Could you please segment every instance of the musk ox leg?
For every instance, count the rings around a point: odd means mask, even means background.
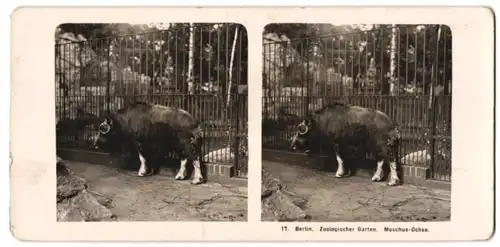
[[[383,170],[384,160],[382,159],[377,162],[377,167],[375,172],[372,178],[372,181],[381,181],[383,176]]]
[[[186,159],[181,159],[180,166],[180,168],[176,176],[175,177],[176,180],[181,180],[185,179],[186,175],[187,175],[186,166],[188,160]]]
[[[388,183],[389,186],[394,186],[399,184],[400,182],[400,180],[397,173],[396,160],[393,159],[389,162],[390,166],[390,179]]]
[[[140,152],[138,152],[140,163],[140,167],[138,172],[138,176],[142,176],[141,177],[146,175],[147,168],[146,164],[146,160]]]
[[[198,160],[197,158],[193,160],[194,173],[194,177],[192,181],[192,184],[198,184],[202,183],[204,179],[203,178],[201,171],[201,167],[199,159]]]
[[[145,176],[149,176],[153,174],[154,173],[154,169],[150,169],[152,168],[147,165],[147,162],[152,162],[151,157],[154,157],[154,153],[153,153],[148,149],[150,148],[145,148],[139,144],[137,144],[136,149],[137,152],[139,157],[140,163],[139,171],[138,172],[138,176],[142,177]],[[146,157],[148,157],[148,160],[146,160],[145,156]]]
[[[388,183],[389,186],[394,186],[400,184],[400,179],[398,175],[397,167],[398,153],[398,147],[400,139],[400,135],[398,130],[396,128],[391,134],[391,138],[389,139],[387,143],[388,149],[388,158],[390,170],[390,179]]]
[[[338,178],[344,177],[345,175],[345,167],[343,159],[340,157],[338,153],[337,152],[336,157],[338,165],[338,167],[335,176]]]
[[[338,178],[340,178],[351,175],[350,174],[350,167],[346,167],[345,164],[345,159],[341,157],[341,155],[343,156],[345,150],[341,150],[338,144],[335,144],[334,146],[334,150],[338,166],[337,169],[335,176]]]

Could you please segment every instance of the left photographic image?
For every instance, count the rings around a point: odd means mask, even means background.
[[[57,167],[57,221],[247,221],[248,143],[248,107],[247,74],[248,40],[244,25],[233,23],[63,23],[55,29],[55,100]]]

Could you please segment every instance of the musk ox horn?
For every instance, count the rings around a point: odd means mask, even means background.
[[[301,135],[305,134],[309,131],[309,127],[303,123],[301,123],[300,125],[299,123],[298,129],[298,133]]]
[[[101,125],[100,123],[99,129],[101,133],[101,134],[105,134],[109,133],[110,129],[111,129],[110,125],[106,123],[102,123]]]

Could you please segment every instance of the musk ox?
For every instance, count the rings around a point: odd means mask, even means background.
[[[336,173],[336,177],[340,178],[350,173],[350,166],[345,167],[344,160],[351,160],[348,158],[355,156],[361,157],[371,153],[377,162],[377,167],[375,173],[372,178],[372,181],[381,181],[383,177],[383,167],[385,163],[389,163],[390,173],[389,186],[393,186],[400,183],[397,164],[397,155],[400,136],[397,126],[387,115],[380,111],[372,109],[337,102],[333,104],[327,105],[322,108],[317,110],[301,121],[297,127],[297,131],[291,140],[291,148],[295,150],[303,150],[310,155],[322,150],[335,155],[338,163],[338,167]]]
[[[202,133],[199,122],[189,113],[185,110],[173,107],[141,102],[136,102],[119,110],[115,113],[106,115],[99,126],[99,133],[95,136],[94,148],[114,152],[117,147],[124,146],[135,152],[140,160],[140,167],[138,172],[138,176],[143,176],[150,175],[158,171],[158,163],[160,159],[165,157],[169,153],[174,153],[178,155],[181,160],[180,164],[180,168],[174,179],[179,180],[186,179],[186,165],[190,160],[194,167],[194,177],[192,181],[193,184],[199,184],[203,182],[203,177],[200,166],[201,159]]]

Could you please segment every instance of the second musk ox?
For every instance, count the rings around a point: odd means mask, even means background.
[[[194,169],[193,184],[198,184],[202,183],[204,179],[202,174],[200,165],[201,159],[202,133],[199,122],[189,113],[185,110],[173,107],[141,102],[136,102],[121,109],[114,113],[106,115],[99,126],[99,132],[96,137],[94,143],[94,148],[110,151],[116,151],[116,148],[125,146],[137,154],[140,161],[140,167],[138,172],[138,176],[143,176],[150,175],[158,171],[159,166],[158,162],[169,153],[176,153],[181,160],[180,167],[175,179],[180,180],[185,179],[187,175],[186,166],[189,160],[193,165]]]
[[[305,150],[309,154],[318,153],[319,149],[336,155],[338,166],[336,173],[337,178],[343,177],[349,173],[351,165],[347,162],[347,168],[345,167],[344,160],[350,160],[354,155],[358,158],[367,154],[371,154],[377,160],[377,167],[375,173],[372,178],[372,181],[381,181],[384,176],[383,171],[384,164],[389,164],[390,172],[388,186],[398,185],[400,181],[398,174],[399,167],[397,161],[397,155],[400,136],[397,126],[387,115],[380,111],[372,109],[337,102],[323,107],[317,110],[301,121],[297,127],[297,131],[291,141],[291,149]]]

